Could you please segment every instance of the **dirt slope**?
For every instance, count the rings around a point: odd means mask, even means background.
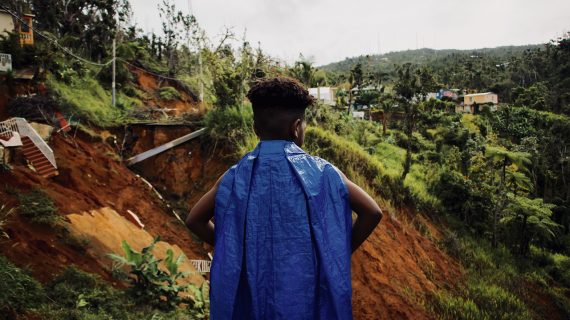
[[[145,226],[145,230],[154,237],[159,235],[165,241],[180,248],[189,258],[206,258],[207,253],[191,234],[175,217],[170,210],[146,184],[131,171],[116,160],[116,156],[110,146],[99,140],[95,140],[84,134],[79,133],[76,139],[55,134],[50,144],[55,153],[60,175],[50,179],[42,178],[23,164],[23,160],[17,158],[12,170],[7,172],[0,169],[0,200],[12,206],[16,206],[17,192],[37,188],[43,189],[54,201],[61,215],[65,215],[110,207],[124,217],[128,215],[127,210],[131,210],[139,216]],[[46,227],[32,225],[14,216],[7,229],[10,239],[0,242],[0,252],[19,265],[29,267],[38,278],[46,280],[69,264],[76,264],[84,270],[101,274],[105,279],[110,279],[109,271],[98,263],[101,257],[86,255],[82,250],[69,245],[62,234]]]
[[[448,256],[437,248],[433,241],[422,235],[409,223],[404,220],[410,216],[405,212],[396,212],[399,221],[386,214],[380,225],[358,251],[352,256],[353,303],[354,315],[356,319],[431,319],[422,305],[422,297],[436,288],[448,288],[454,285],[460,274],[459,265]],[[437,230],[426,221],[421,222],[437,236]]]

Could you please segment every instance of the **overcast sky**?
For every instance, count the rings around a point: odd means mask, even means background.
[[[449,48],[462,49],[544,43],[570,30],[570,0],[395,0],[391,1],[373,0],[271,0],[175,0],[177,7],[187,13],[190,8],[200,24],[213,39],[223,31],[224,27],[233,27],[235,33],[241,35],[247,29],[247,39],[255,46],[259,41],[264,51],[277,58],[290,62],[296,60],[300,53],[313,59],[316,66],[363,54],[405,50],[425,47],[439,49]],[[131,0],[135,22],[147,32],[154,31],[159,33],[161,29],[156,0]]]

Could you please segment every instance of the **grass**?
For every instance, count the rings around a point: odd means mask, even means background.
[[[258,140],[253,130],[253,112],[250,104],[242,107],[220,108],[212,108],[206,115],[204,121],[209,137],[215,141],[223,144],[231,150],[234,158],[238,159],[246,153],[254,149],[257,144]]]
[[[421,164],[416,163],[412,165],[409,172],[404,181],[404,185],[408,190],[413,199],[413,201],[418,209],[428,212],[433,211],[438,211],[441,206],[440,200],[430,192],[430,184],[437,179],[439,172],[438,167]]]
[[[45,294],[40,284],[28,274],[8,261],[5,257],[0,256],[0,315],[6,315],[8,319],[10,314],[16,314],[33,307],[45,300]]]
[[[84,272],[72,266],[67,268],[53,280],[43,286],[26,272],[13,264],[4,257],[0,255],[0,319],[24,319],[31,318],[57,320],[86,320],[105,319],[128,320],[134,319],[139,320],[175,319],[180,320],[196,319],[193,313],[186,308],[181,306],[170,312],[163,311],[144,305],[137,305],[132,297],[125,292],[114,288],[96,275]]]
[[[382,142],[376,145],[376,149],[374,154],[376,158],[380,160],[386,168],[390,176],[396,177],[401,175],[403,170],[403,162],[404,164],[406,150],[394,145],[387,142]]]
[[[53,202],[46,193],[39,189],[34,189],[26,193],[23,193],[18,196],[19,202],[18,210],[20,215],[29,221],[33,223],[45,225],[52,227],[56,226],[61,220],[61,216],[57,213],[58,211]]]
[[[75,77],[68,83],[56,79],[50,75],[47,80],[48,85],[53,91],[59,100],[58,102],[67,115],[77,115],[81,118],[90,122],[100,127],[109,127],[127,122],[129,112],[143,103],[137,98],[130,97],[119,91],[117,97],[117,106],[113,108],[112,104],[111,91],[103,88],[98,81],[88,76],[80,77]]]
[[[455,233],[448,233],[440,244],[449,254],[453,256],[466,268],[464,281],[458,292],[454,292],[442,290],[435,292],[430,302],[430,310],[441,319],[516,319],[549,318],[551,310],[543,310],[544,306],[534,303],[531,293],[540,295],[551,301],[559,313],[566,317],[570,317],[570,303],[564,295],[564,291],[550,285],[553,279],[544,271],[544,267],[536,263],[530,264],[523,258],[513,256],[505,246],[494,248],[486,241],[465,235],[459,236]],[[541,254],[533,250],[535,256],[531,259],[554,264],[554,260],[566,261],[567,257]],[[459,222],[452,220],[451,224]]]
[[[180,94],[174,87],[168,86],[163,87],[159,88],[158,92],[159,96],[162,100],[170,101],[175,100],[180,98]]]
[[[365,151],[362,147],[355,142],[341,137],[329,131],[316,127],[307,127],[305,144],[307,151],[313,155],[319,156],[331,162],[351,178],[356,175],[360,175],[372,189],[378,194],[391,203],[401,203],[403,192],[394,171],[387,170],[383,163],[374,156]]]

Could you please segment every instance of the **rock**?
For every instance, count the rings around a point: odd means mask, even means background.
[[[47,125],[39,123],[31,122],[29,122],[30,126],[37,132],[44,141],[48,141],[50,138],[54,129],[54,127]]]

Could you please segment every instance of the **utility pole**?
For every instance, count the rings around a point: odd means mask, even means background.
[[[112,44],[112,53],[113,57],[112,62],[112,106],[115,107],[116,105],[116,83],[115,79],[116,73],[116,40],[114,37]]]
[[[201,49],[199,47],[199,58],[200,84],[200,98],[199,96],[200,102],[202,102],[203,104],[204,98],[204,89],[203,74],[202,57],[201,53]]]

